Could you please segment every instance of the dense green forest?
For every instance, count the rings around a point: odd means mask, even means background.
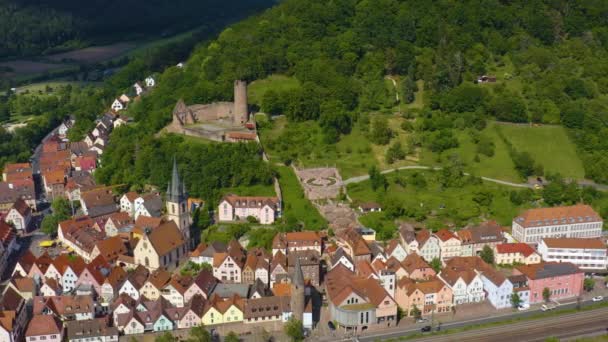
[[[32,0],[0,0],[0,58],[10,56],[25,56],[50,53],[82,47],[94,43],[103,43],[163,35],[169,35],[211,22],[242,17],[273,4],[274,0],[232,0],[224,1],[212,0],[142,1],[138,0],[118,1],[89,1],[85,4],[79,1],[67,0],[48,1]]]
[[[473,135],[485,128],[489,120],[523,123],[561,124],[567,128],[583,162],[586,177],[607,184],[608,176],[604,171],[608,165],[608,62],[608,3],[604,1],[459,1],[377,0],[291,1],[280,4],[262,14],[236,24],[223,31],[216,40],[195,50],[188,61],[186,69],[169,68],[162,74],[160,85],[153,94],[130,110],[153,133],[170,121],[170,111],[178,98],[184,98],[188,104],[231,98],[232,81],[238,78],[252,81],[276,74],[282,74],[298,79],[300,86],[293,89],[268,91],[258,104],[264,112],[287,115],[290,130],[270,144],[281,143],[283,161],[293,160],[307,153],[327,149],[356,128],[365,133],[374,144],[387,145],[396,128],[413,132],[407,146],[393,148],[391,158],[420,147],[439,152],[458,146],[455,134],[466,129]],[[423,104],[421,108],[398,107],[408,122],[400,127],[387,127],[385,116],[373,113],[394,113],[397,103],[387,95],[386,74],[400,77],[398,90],[405,104],[413,101],[419,84],[423,85]],[[509,153],[521,177],[543,174],[543,167],[527,154],[510,145]],[[320,127],[324,139],[312,139],[300,123],[312,120]],[[473,84],[477,76],[492,72],[498,79],[498,83],[486,85]],[[481,156],[493,154],[493,147],[481,138],[473,137]],[[127,86],[133,79],[125,75],[121,84]]]

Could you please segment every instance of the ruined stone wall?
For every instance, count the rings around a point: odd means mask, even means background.
[[[234,102],[216,102],[209,104],[198,104],[187,107],[193,112],[196,122],[213,121],[220,119],[231,119],[233,115],[234,106]]]

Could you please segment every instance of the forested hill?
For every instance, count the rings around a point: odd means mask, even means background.
[[[71,48],[76,48],[93,43],[101,43],[146,37],[150,35],[172,34],[223,18],[243,18],[255,11],[274,5],[275,0],[176,0],[172,1],[160,0],[149,1],[135,0],[92,0],[88,1],[60,0],[47,1],[35,0],[0,0],[0,57],[33,55],[58,51]]]
[[[155,92],[129,110],[142,124],[133,134],[153,134],[167,123],[176,100],[183,97],[187,103],[204,103],[215,99],[230,99],[233,79],[259,80],[273,74],[283,74],[296,79],[300,86],[293,89],[267,92],[260,104],[265,112],[286,114],[290,126],[310,119],[319,125],[324,137],[321,141],[305,136],[311,129],[291,130],[273,143],[285,160],[300,158],[320,150],[329,151],[336,142],[347,137],[354,127],[365,133],[374,144],[386,145],[396,127],[387,128],[379,113],[395,113],[395,96],[388,97],[385,77],[390,74],[400,79],[399,91],[405,103],[412,102],[414,91],[423,90],[424,98],[419,108],[404,110],[405,123],[400,128],[411,133],[408,147],[441,152],[459,144],[454,134],[466,130],[474,136],[491,120],[525,123],[531,122],[560,124],[566,127],[571,140],[575,142],[584,165],[586,177],[608,184],[608,60],[608,1],[524,1],[473,0],[463,1],[389,0],[288,0],[261,14],[236,24],[222,32],[216,40],[195,50],[184,69],[170,68],[165,71]],[[522,177],[544,172],[530,157],[511,148],[509,153]],[[500,81],[491,86],[475,85],[473,81],[482,74],[495,74]],[[484,142],[477,137],[480,153],[490,155],[494,151],[483,151]],[[122,83],[127,88],[133,80],[125,79]],[[121,158],[110,153],[103,158]]]

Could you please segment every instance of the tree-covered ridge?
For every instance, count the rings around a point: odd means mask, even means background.
[[[0,57],[32,55],[76,48],[93,43],[140,38],[148,35],[171,34],[210,22],[216,22],[220,19],[226,19],[240,17],[273,4],[274,0],[231,0],[225,1],[211,0],[143,1],[139,0],[117,1],[95,0],[84,3],[71,0],[43,1],[37,0],[0,0]]]

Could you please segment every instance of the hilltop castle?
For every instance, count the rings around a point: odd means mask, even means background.
[[[247,92],[247,86],[245,81],[238,80],[234,82],[234,102],[216,102],[209,104],[198,104],[187,107],[181,98],[177,103],[173,111],[173,120],[172,125],[182,126],[202,122],[209,121],[224,120],[236,125],[240,125],[244,124],[248,121]]]

